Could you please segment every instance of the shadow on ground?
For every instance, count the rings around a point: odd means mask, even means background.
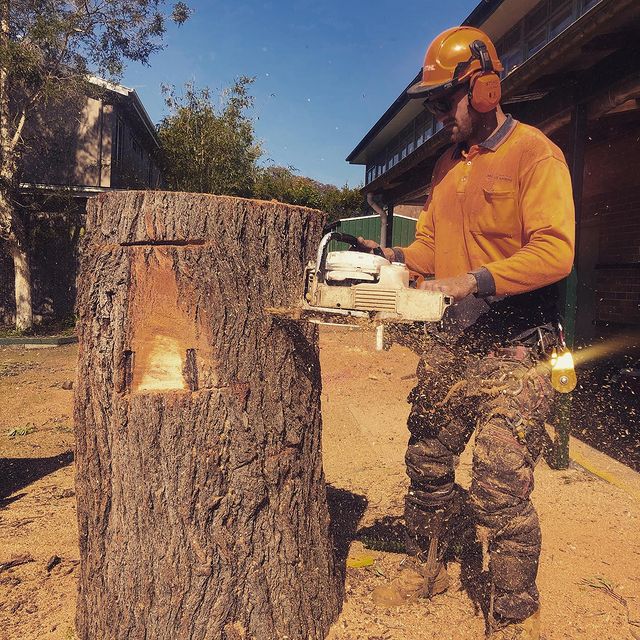
[[[572,394],[571,403],[571,434],[635,470],[640,472],[640,377],[623,376],[619,372],[631,363],[631,358],[600,362],[588,368],[578,369],[578,386]]]
[[[41,478],[73,463],[74,455],[71,450],[55,456],[46,458],[0,458],[0,506],[4,506],[8,502],[5,498]]]
[[[355,538],[358,524],[367,507],[368,502],[364,496],[342,489],[327,485],[326,490],[330,519],[330,529],[333,541],[339,570],[344,580],[346,573],[346,562],[351,542]]]
[[[476,539],[472,516],[467,505],[468,492],[462,488],[458,487],[462,507],[460,512],[452,522],[448,537],[447,550],[445,556],[447,562],[452,561],[459,562],[461,566],[460,580],[462,589],[467,593],[473,604],[476,615],[483,615],[486,621],[489,605],[489,588],[488,573],[483,571],[482,549]],[[399,553],[406,553],[405,534],[405,525],[401,516],[384,516],[368,526],[358,529],[356,537],[367,548],[380,551]]]
[[[367,548],[380,551],[399,553],[405,553],[405,528],[402,516],[385,516],[375,521],[372,525],[358,529],[356,537]]]

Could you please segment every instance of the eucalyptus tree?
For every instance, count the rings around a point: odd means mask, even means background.
[[[31,282],[28,242],[24,214],[18,204],[18,189],[25,128],[37,110],[51,101],[84,91],[87,76],[91,73],[116,80],[121,74],[127,61],[147,63],[152,54],[162,48],[168,22],[182,23],[189,17],[189,8],[182,2],[173,3],[162,0],[0,0],[0,241],[4,243],[13,260],[15,275],[16,326],[19,330],[32,327]]]
[[[258,160],[262,152],[260,144],[255,138],[253,123],[247,111],[254,105],[249,89],[255,79],[242,75],[215,100],[209,88],[197,88],[193,82],[187,82],[181,90],[168,86],[164,87],[165,100],[169,113],[158,125],[158,132],[162,147],[163,171],[169,189],[177,191],[206,193],[252,197]]]

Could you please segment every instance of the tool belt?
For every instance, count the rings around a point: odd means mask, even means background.
[[[518,346],[529,348],[538,359],[545,359],[551,356],[553,349],[566,348],[563,328],[560,323],[547,323],[524,331],[507,342],[508,345],[517,347]]]
[[[526,330],[508,342],[511,346],[506,348],[518,349],[518,347],[524,347],[531,350],[533,356],[539,360],[548,360],[550,365],[551,381],[553,388],[560,393],[569,393],[575,388],[577,381],[572,356],[566,344],[564,332],[562,325],[558,323],[549,323]]]

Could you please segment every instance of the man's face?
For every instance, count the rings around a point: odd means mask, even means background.
[[[437,102],[438,109],[435,112],[435,116],[449,133],[451,142],[456,143],[460,143],[469,139],[472,133],[474,125],[468,97],[468,89],[463,85]]]

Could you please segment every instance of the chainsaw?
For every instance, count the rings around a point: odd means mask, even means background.
[[[441,293],[417,289],[413,285],[410,272],[404,264],[388,261],[379,247],[372,253],[360,251],[357,238],[349,234],[333,231],[326,234],[319,244],[315,262],[309,262],[304,273],[303,299],[296,309],[269,309],[270,313],[296,320],[304,320],[317,323],[372,324],[428,322],[440,322],[447,308],[454,302],[452,298]],[[327,251],[332,240],[349,244],[352,249],[345,251]]]

